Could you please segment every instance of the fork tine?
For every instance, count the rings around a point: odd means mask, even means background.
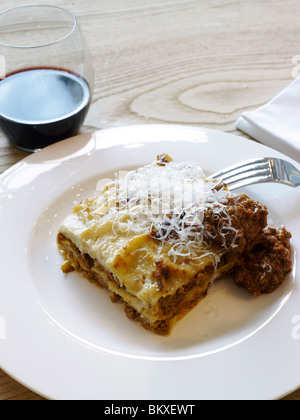
[[[243,162],[232,166],[216,173],[211,177],[209,177],[210,179],[215,178],[213,179],[224,180],[229,178],[229,177],[243,173],[249,170],[256,170],[260,168],[268,165],[268,162],[263,158],[261,159],[254,159]]]
[[[237,189],[242,188],[256,184],[261,183],[273,182],[274,180],[271,174],[266,174],[268,175],[249,178],[244,178],[243,180],[239,179],[237,181],[233,182],[229,185],[227,185],[229,190],[231,191]]]
[[[253,171],[246,171],[236,175],[230,176],[227,177],[224,181],[228,187],[229,186],[240,181],[248,180],[250,181],[256,178],[266,177],[267,176],[271,178],[273,178],[269,168],[262,168],[264,169]]]
[[[300,173],[298,169],[288,161],[276,158],[262,158],[258,159],[254,159],[243,162],[222,170],[208,177],[209,180],[217,180],[221,183],[224,182],[228,187],[231,190],[259,183],[272,182],[280,183],[292,187],[300,186]]]
[[[262,162],[264,163],[257,164],[253,164],[238,168],[239,169],[233,170],[232,170],[226,173],[221,177],[222,181],[227,182],[227,180],[234,178],[239,177],[239,179],[244,177],[244,174],[248,177],[259,175],[260,171],[264,174],[266,172],[270,172],[270,170],[269,166],[267,162]]]

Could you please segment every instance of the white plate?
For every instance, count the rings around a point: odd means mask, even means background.
[[[106,292],[92,285],[75,273],[64,276],[60,269],[62,261],[56,247],[56,233],[61,222],[77,202],[93,193],[100,179],[114,177],[116,172],[150,163],[162,152],[168,152],[176,161],[197,160],[208,174],[228,165],[250,158],[282,155],[252,141],[222,133],[189,127],[158,125],[142,125],[105,130],[91,135],[84,135],[56,144],[20,162],[0,177],[0,256],[0,366],[9,374],[38,393],[52,399],[276,399],[288,393],[300,386],[300,279],[296,267],[282,287],[273,294],[254,298],[228,280],[219,282],[210,289],[209,296],[176,326],[170,338],[156,336],[126,318],[120,305],[112,304]],[[268,205],[274,224],[284,224],[293,234],[293,246],[295,250],[295,268],[300,248],[300,190],[278,185],[268,184],[251,187],[244,191]]]

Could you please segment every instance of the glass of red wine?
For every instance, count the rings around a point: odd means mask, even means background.
[[[92,61],[87,44],[76,19],[73,14],[59,7],[43,5],[29,5],[10,9],[0,13],[0,128],[13,146],[31,152],[37,151],[49,145],[78,134],[87,114],[92,98],[94,78]]]

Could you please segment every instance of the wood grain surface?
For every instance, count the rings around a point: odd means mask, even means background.
[[[169,123],[206,127],[245,136],[235,129],[235,122],[242,111],[253,109],[267,102],[292,81],[292,77],[296,75],[300,51],[299,0],[160,0],[58,0],[54,1],[48,0],[49,4],[61,6],[75,13],[87,39],[93,56],[95,68],[95,90],[92,106],[82,131],[88,132],[104,128],[132,124],[155,123]],[[42,398],[18,383],[0,369],[0,400],[38,400]],[[0,174],[28,154],[12,148],[0,134]],[[24,4],[24,0],[9,0],[9,8]],[[285,398],[289,400],[300,400],[300,390]],[[28,3],[39,3],[32,0]]]

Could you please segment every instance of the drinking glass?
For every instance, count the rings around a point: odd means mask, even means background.
[[[92,99],[94,78],[92,61],[87,44],[74,15],[66,10],[55,6],[41,5],[30,5],[13,8],[0,13],[0,127],[12,145],[24,150],[33,152],[66,138],[76,135],[79,131],[87,114]]]

